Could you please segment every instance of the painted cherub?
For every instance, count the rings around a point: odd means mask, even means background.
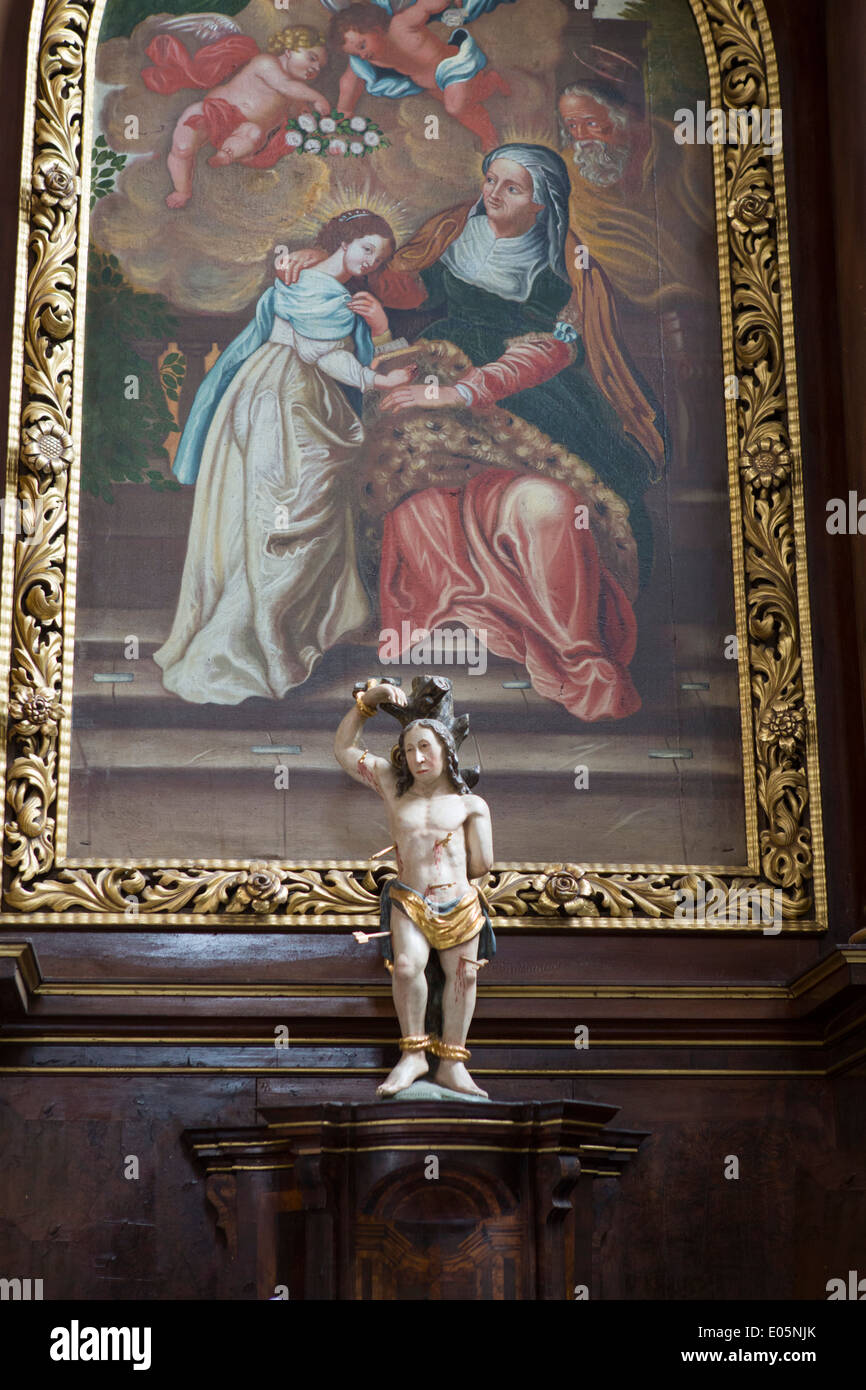
[[[237,25],[223,16],[194,15],[166,21],[145,52],[154,65],[141,71],[145,85],[160,93],[173,93],[187,87],[209,89],[205,97],[187,107],[177,122],[167,163],[174,187],[165,201],[170,208],[182,208],[191,198],[196,156],[203,145],[210,143],[217,151],[208,161],[215,168],[237,162],[257,168],[272,168],[288,151],[284,138],[286,118],[313,107],[321,115],[328,115],[332,105],[312,84],[327,62],[325,37],[307,25],[290,26],[269,39],[267,53],[262,53],[254,40],[240,33]],[[204,39],[203,45],[192,57],[177,33]]]
[[[349,65],[340,81],[338,105],[342,112],[351,116],[364,89],[372,95],[398,98],[426,91],[443,103],[446,111],[481,140],[484,151],[499,145],[499,137],[483,103],[497,91],[507,95],[511,91],[466,29],[454,29],[450,43],[446,43],[428,27],[431,20],[447,9],[451,0],[418,0],[393,15],[380,4],[363,2],[350,4],[332,17],[327,40],[332,48],[349,55]]]

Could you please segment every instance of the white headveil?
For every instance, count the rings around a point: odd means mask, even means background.
[[[560,278],[569,283],[569,278],[565,252],[569,221],[568,209],[571,188],[567,166],[559,154],[544,146],[520,143],[514,143],[501,146],[487,153],[482,164],[482,172],[486,174],[492,162],[499,158],[507,158],[523,166],[531,175],[533,187],[533,201],[541,204],[545,211],[539,215],[539,221],[544,217],[547,234],[548,264]],[[485,213],[483,198],[479,198],[470,213],[470,217]]]

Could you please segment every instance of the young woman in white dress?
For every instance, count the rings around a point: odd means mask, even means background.
[[[364,440],[363,426],[340,383],[359,393],[370,388],[389,389],[411,381],[413,367],[380,374],[371,369],[375,339],[387,335],[387,318],[379,302],[367,292],[350,294],[345,282],[380,268],[396,248],[392,229],[382,218],[358,208],[328,221],[317,238],[328,257],[288,287],[278,280],[259,300],[254,321],[221,355],[198,390],[173,466],[180,481],[195,484],[196,491],[177,612],[169,638],[155,654],[166,688],[195,703],[236,704],[251,696],[278,698],[305,681],[325,651],[368,623],[371,608],[357,571],[349,475]]]

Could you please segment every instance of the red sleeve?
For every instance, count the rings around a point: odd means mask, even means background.
[[[413,309],[419,307],[427,297],[427,291],[419,275],[412,272],[395,270],[387,266],[369,278],[370,290],[384,306],[399,309]]]
[[[573,346],[550,335],[538,335],[530,338],[514,340],[501,358],[492,363],[471,369],[459,378],[459,384],[468,387],[472,393],[474,407],[484,409],[492,407],[496,402],[512,394],[543,382],[556,375],[574,360]]]
[[[192,57],[183,43],[171,35],[161,34],[155,37],[145,51],[153,66],[142,69],[142,79],[151,90],[163,94],[172,94],[185,88],[209,89],[223,81],[259,54],[260,50],[255,40],[247,36],[231,34],[203,46]]]

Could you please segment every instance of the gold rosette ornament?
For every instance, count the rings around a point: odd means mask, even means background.
[[[48,163],[37,165],[34,171],[32,186],[35,197],[47,207],[58,207],[65,211],[72,210],[80,190],[80,182],[65,165],[55,159]]]
[[[581,868],[565,865],[547,866],[545,873],[534,880],[533,886],[540,894],[535,906],[541,915],[560,915],[563,911],[570,916],[599,916],[599,909],[591,897],[596,890]]]
[[[806,740],[806,716],[803,708],[791,705],[778,698],[763,715],[758,730],[758,738],[764,742],[776,744],[783,756],[790,758],[797,756]]]
[[[771,198],[753,189],[728,203],[727,214],[732,228],[743,237],[748,234],[763,235],[768,231],[770,222],[775,216],[775,207]]]
[[[740,471],[744,483],[751,486],[756,493],[765,496],[773,489],[779,490],[790,478],[791,464],[790,452],[782,441],[771,438],[765,438],[748,446],[740,458]]]
[[[270,914],[285,904],[289,891],[284,874],[264,861],[252,861],[247,869],[236,876],[237,893],[227,909],[233,912],[241,912],[251,908],[255,913]]]
[[[24,464],[36,474],[51,474],[56,477],[64,473],[72,464],[72,439],[68,432],[52,420],[45,419],[24,429],[24,438],[21,449],[21,457]]]
[[[59,722],[60,717],[64,712],[55,691],[49,688],[23,684],[16,687],[9,704],[9,717],[11,722],[16,725],[18,734],[23,738],[32,737],[42,733],[53,732]]]

